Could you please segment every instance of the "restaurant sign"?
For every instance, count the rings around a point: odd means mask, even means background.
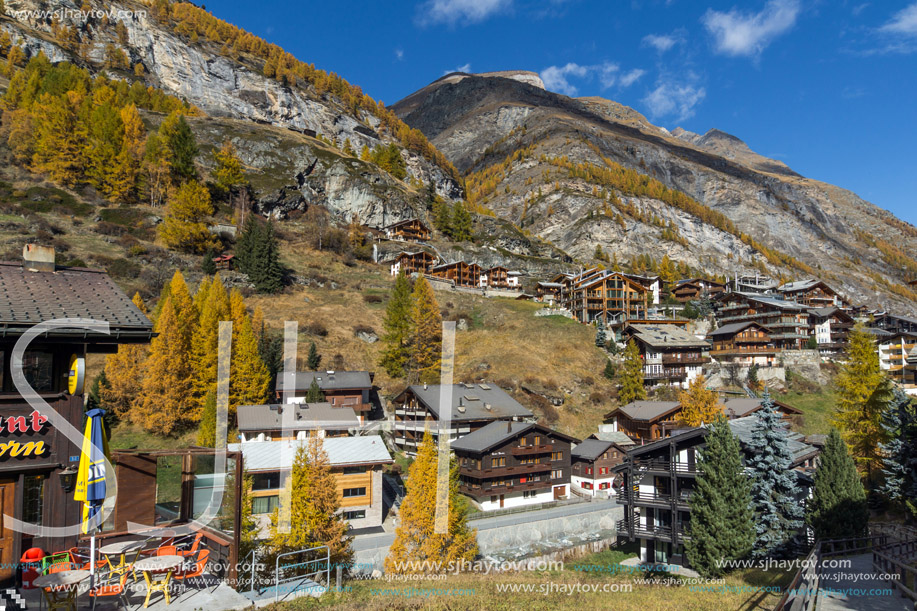
[[[2,439],[8,435],[32,435],[40,433],[46,426],[48,418],[35,410],[28,416],[0,416],[0,461],[11,457],[18,458],[38,457],[46,453],[48,448],[43,440],[36,440]]]

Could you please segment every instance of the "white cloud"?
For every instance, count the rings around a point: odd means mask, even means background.
[[[541,71],[540,75],[547,89],[561,93],[570,96],[575,96],[578,90],[576,86],[572,85],[569,81],[569,77],[577,77],[581,78],[586,77],[590,70],[588,66],[582,66],[571,62],[562,67],[552,66]]]
[[[650,91],[643,100],[649,111],[651,118],[673,117],[675,121],[682,121],[690,117],[694,114],[696,106],[704,99],[706,93],[703,87],[697,88],[693,85],[676,83],[671,81],[660,81],[654,90]]]
[[[603,91],[616,86],[623,88],[630,86],[640,78],[646,71],[639,69],[634,69],[622,73],[618,64],[611,62],[593,65],[580,65],[572,62],[562,66],[551,66],[541,71],[540,75],[547,89],[574,97],[578,91],[578,87],[570,80],[590,80],[596,77]]]
[[[737,56],[756,56],[777,37],[793,27],[800,11],[799,0],[770,0],[759,13],[744,13],[735,8],[727,13],[708,9],[701,21],[714,38],[716,50],[723,54]]]
[[[669,50],[678,42],[678,38],[672,35],[659,35],[651,34],[643,38],[643,44],[654,47],[659,53],[663,53]]]
[[[628,72],[622,75],[619,80],[619,85],[623,88],[628,87],[634,83],[639,79],[646,73],[645,70],[639,69],[633,69]]]
[[[917,2],[897,12],[891,20],[880,28],[880,31],[895,34],[909,36],[917,36]]]
[[[398,61],[400,61],[404,59],[404,52],[402,49],[398,48],[394,50],[394,52],[395,56]]]
[[[466,63],[466,64],[444,71],[443,75],[451,74],[457,72],[461,72],[471,74],[472,72],[470,63]]]
[[[493,15],[509,9],[512,4],[512,0],[429,0],[419,7],[418,21],[419,25],[427,25],[443,23],[449,25],[474,23],[482,21]]]

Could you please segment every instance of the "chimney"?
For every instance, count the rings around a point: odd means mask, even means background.
[[[23,266],[27,271],[46,272],[55,271],[55,251],[53,247],[47,247],[34,244],[26,244],[23,249]]]
[[[509,420],[507,422],[507,431],[506,431],[508,434],[512,432],[512,422],[513,421]]]

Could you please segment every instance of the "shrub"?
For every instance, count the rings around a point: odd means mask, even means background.
[[[375,335],[375,332],[373,328],[369,326],[360,324],[353,327],[353,331],[355,335],[360,333],[371,334]]]
[[[101,221],[96,224],[95,230],[98,234],[113,236],[121,236],[127,233],[127,229],[119,225],[105,221]]]
[[[320,337],[325,337],[328,335],[328,331],[325,325],[318,321],[313,321],[305,324],[305,329],[308,334]]]
[[[378,295],[370,294],[364,294],[363,299],[365,303],[381,303],[383,300],[382,296]]]
[[[128,259],[116,259],[107,265],[107,271],[111,276],[121,278],[131,278],[139,276],[142,271],[142,267],[138,264]]]

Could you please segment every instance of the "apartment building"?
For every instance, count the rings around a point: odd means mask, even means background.
[[[587,439],[574,446],[571,452],[571,485],[574,492],[580,496],[607,497],[613,494],[614,468],[623,462],[628,448],[633,444],[619,445],[615,442],[596,439]]]
[[[709,344],[704,340],[698,338],[680,326],[671,324],[629,324],[625,327],[623,338],[625,342],[632,340],[636,343],[643,361],[643,375],[645,384],[654,385],[660,383],[687,388],[693,380],[702,374],[703,365],[710,361],[708,354]]]
[[[712,344],[710,356],[719,362],[726,362],[737,363],[744,366],[771,366],[775,364],[778,351],[771,337],[770,330],[753,321],[746,321],[726,324],[710,333],[709,338]]]
[[[325,400],[333,408],[340,408],[344,407],[352,409],[362,424],[369,417],[374,407],[374,401],[378,401],[372,383],[375,373],[366,371],[308,371],[304,372],[296,372],[292,381],[292,388],[288,389],[288,403],[305,403],[306,395],[314,380],[324,395]],[[279,375],[275,386],[275,396],[278,401],[284,400],[283,385],[283,376]]]
[[[717,322],[723,326],[733,323],[753,321],[768,329],[769,335],[776,348],[782,350],[803,349],[809,339],[809,329],[808,310],[806,306],[774,297],[749,293],[731,292],[722,294],[717,300]]]
[[[817,348],[821,356],[832,357],[841,355],[847,349],[848,335],[849,331],[856,322],[848,311],[835,306],[809,309],[810,332],[816,338]]]
[[[237,407],[237,423],[241,442],[292,440],[293,439],[305,439],[315,434],[321,438],[345,436],[360,427],[360,421],[353,409],[349,407],[335,407],[326,402],[316,403],[304,403],[256,405],[245,405]]]
[[[822,281],[817,279],[802,280],[781,285],[777,289],[777,293],[781,295],[783,299],[813,308],[846,307],[846,303],[835,290]]]
[[[431,235],[430,229],[422,222],[419,219],[413,218],[400,221],[387,226],[382,229],[388,239],[406,241],[412,241],[416,242],[429,240]]]
[[[431,254],[425,251],[413,251],[411,252],[401,252],[392,262],[390,268],[391,275],[395,276],[402,272],[409,276],[414,273],[422,274],[428,274],[437,259]]]
[[[678,281],[671,291],[672,297],[678,301],[684,303],[706,297],[713,298],[725,292],[727,288],[725,283],[699,278],[692,279],[683,279]]]
[[[917,348],[917,333],[900,332],[889,335],[885,334],[877,338],[877,347],[879,355],[881,369],[887,372],[889,378],[901,385],[905,392],[911,395],[917,395],[917,385],[914,378],[914,365],[908,360]]]

